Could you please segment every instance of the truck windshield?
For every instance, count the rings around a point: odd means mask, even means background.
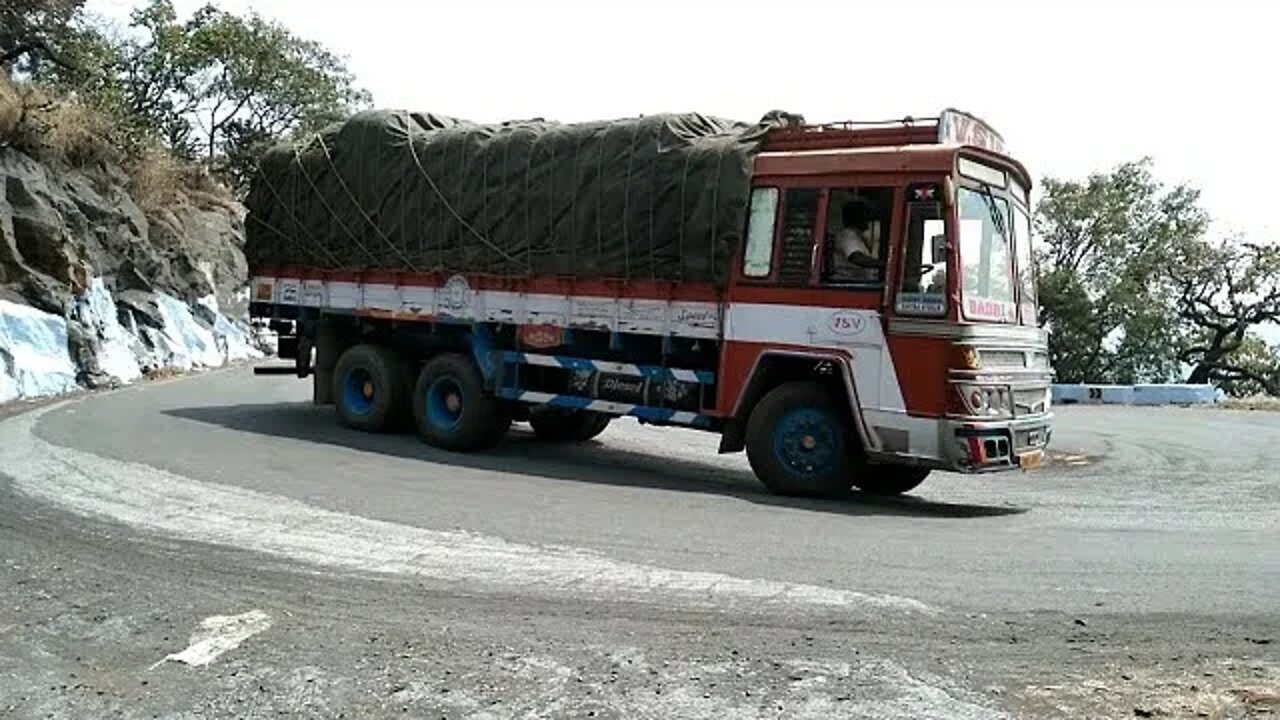
[[[1008,201],[987,191],[961,187],[958,194],[959,216],[959,230],[963,307],[965,317],[969,319],[1000,322],[1012,322],[1016,316],[1012,248],[1009,231],[1012,220]]]

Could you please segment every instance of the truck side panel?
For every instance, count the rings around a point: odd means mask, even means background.
[[[416,363],[445,351],[472,355],[490,394],[519,402],[638,417],[647,422],[715,429],[716,368],[721,351],[719,304],[695,299],[624,296],[586,296],[513,290],[508,282],[499,287],[477,287],[457,276],[439,286],[371,281],[366,283],[343,277],[285,277],[255,279],[253,315],[299,321],[295,344],[306,345],[321,333],[327,334],[324,358],[341,354],[349,346],[366,342],[389,349]],[[316,364],[317,402],[330,400],[331,368]],[[625,289],[585,282],[596,292]]]
[[[684,410],[666,420],[699,427],[709,424],[702,417],[731,418],[744,412],[743,397],[765,354],[805,355],[838,363],[850,390],[848,396],[868,450],[930,455],[937,451],[937,424],[910,417],[877,312],[871,309],[743,302],[725,303],[703,300],[627,296],[624,292],[638,293],[634,287],[596,283],[595,291],[615,291],[615,297],[551,294],[546,282],[519,287],[505,281],[500,288],[486,288],[484,282],[454,276],[435,286],[405,283],[405,278],[384,274],[370,275],[367,283],[354,276],[262,277],[255,280],[255,298],[260,304],[258,313],[295,314],[298,310],[348,313],[372,319],[423,324],[484,322],[515,326],[523,339],[542,336],[546,347],[567,347],[565,333],[590,331],[614,334],[610,342],[623,343],[628,335],[650,336],[666,344],[674,339],[708,343],[717,356],[708,370],[718,376],[713,397],[692,417]],[[520,386],[500,391],[506,397],[530,402],[561,403],[579,402],[543,388]],[[646,414],[645,403],[613,401],[617,407],[595,409],[621,414]],[[539,349],[538,345],[519,344],[520,349]]]
[[[630,288],[616,288],[613,295],[559,294],[538,291],[538,287],[490,289],[457,275],[437,286],[389,282],[390,278],[378,283],[321,276],[312,278],[281,276],[258,277],[253,280],[255,303],[263,306],[258,313],[270,315],[277,307],[300,307],[351,312],[389,319],[424,322],[442,320],[496,322],[520,325],[539,325],[710,340],[719,340],[721,333],[720,304],[712,298],[701,300],[635,295]]]

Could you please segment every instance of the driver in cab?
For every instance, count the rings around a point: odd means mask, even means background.
[[[855,199],[843,204],[841,217],[843,227],[834,239],[831,269],[828,280],[834,282],[880,282],[884,264],[878,257],[878,239],[872,231],[873,210],[865,200]]]

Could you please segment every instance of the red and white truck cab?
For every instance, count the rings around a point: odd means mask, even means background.
[[[849,124],[800,127],[771,134],[756,161],[748,237],[727,298],[720,389],[722,411],[753,399],[749,386],[761,378],[760,366],[774,358],[827,358],[854,405],[853,424],[869,458],[876,462],[967,471],[1036,467],[1050,436],[1050,374],[1045,333],[1038,325],[1029,204],[1030,177],[1021,164],[1006,155],[1000,135],[974,117],[949,110],[933,121],[865,125]],[[869,254],[878,262],[851,274],[839,275],[836,257],[844,207],[855,202],[868,218]]]

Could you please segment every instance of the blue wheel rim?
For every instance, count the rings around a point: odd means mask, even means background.
[[[844,451],[844,440],[839,431],[840,426],[833,416],[823,411],[811,408],[799,408],[789,412],[778,421],[773,432],[773,446],[776,457],[788,471],[798,476],[812,478],[827,476],[837,471]]]
[[[366,368],[353,368],[347,371],[343,379],[343,403],[347,410],[354,415],[363,416],[370,414],[374,409],[377,390],[372,375]]]
[[[457,426],[460,421],[463,410],[462,404],[463,396],[460,385],[450,377],[441,377],[434,380],[427,389],[425,402],[427,423],[434,428],[442,430],[450,430]]]

